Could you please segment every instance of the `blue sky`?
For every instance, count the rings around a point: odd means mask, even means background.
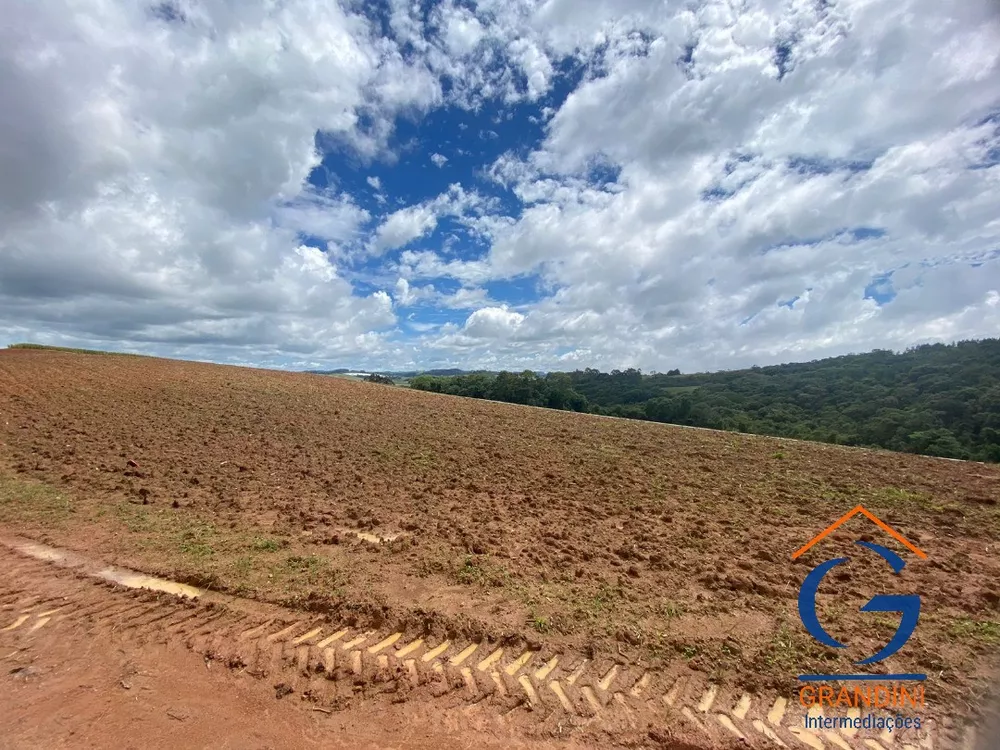
[[[702,370],[806,360],[849,352],[994,335],[1000,326],[1000,21],[987,0],[945,7],[930,0],[665,4],[651,0],[537,0],[226,3],[190,0],[127,4],[84,0],[69,14],[63,1],[44,0],[16,8],[0,35],[0,105],[17,115],[0,123],[0,343],[25,340],[277,367],[573,369],[579,367]]]

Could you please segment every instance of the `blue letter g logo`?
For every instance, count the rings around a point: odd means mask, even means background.
[[[890,642],[876,654],[855,663],[861,665],[878,662],[896,653],[908,640],[914,631],[918,622],[921,602],[919,595],[882,595],[875,596],[859,609],[863,612],[897,612],[901,614],[900,625]],[[851,558],[843,557],[826,561],[815,567],[806,577],[802,584],[798,598],[799,615],[808,632],[821,644],[834,648],[847,648],[841,643],[828,634],[819,622],[816,609],[816,598],[819,585],[830,570]],[[905,565],[904,560],[890,550],[874,543],[859,541],[855,543],[877,553],[890,564],[895,574],[899,574]]]

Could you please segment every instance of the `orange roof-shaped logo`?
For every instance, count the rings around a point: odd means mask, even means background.
[[[792,559],[797,559],[815,545],[857,514],[862,514],[891,536],[909,549],[921,559],[926,559],[927,554],[865,508],[860,504],[841,517],[792,554]]]

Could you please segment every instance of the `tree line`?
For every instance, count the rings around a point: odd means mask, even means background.
[[[858,446],[864,446],[946,457],[1000,462],[1000,338],[913,347],[900,353],[884,350],[801,363],[710,373],[682,374],[678,368],[666,373],[645,373],[633,368],[606,373],[593,369],[539,374],[531,371],[490,373],[478,372],[446,377],[421,375],[410,380],[410,387],[441,393],[589,413]]]

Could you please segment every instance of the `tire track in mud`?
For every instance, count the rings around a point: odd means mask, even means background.
[[[486,703],[505,716],[518,712],[541,729],[594,728],[610,734],[643,733],[654,741],[679,734],[707,748],[803,748],[810,750],[929,750],[952,747],[974,750],[975,731],[967,727],[957,740],[932,724],[919,732],[810,731],[801,727],[800,709],[781,696],[753,695],[709,683],[705,675],[692,672],[683,664],[658,673],[612,659],[589,659],[583,655],[508,648],[497,644],[434,640],[417,634],[359,629],[331,622],[325,617],[217,594],[159,579],[96,565],[68,553],[19,540],[0,540],[0,649],[16,648],[55,628],[69,630],[63,637],[113,637],[138,646],[150,641],[180,643],[212,662],[268,682],[278,699],[293,695],[317,708],[337,709],[354,700],[428,701],[445,710],[473,703]],[[808,715],[823,715],[815,708]]]

